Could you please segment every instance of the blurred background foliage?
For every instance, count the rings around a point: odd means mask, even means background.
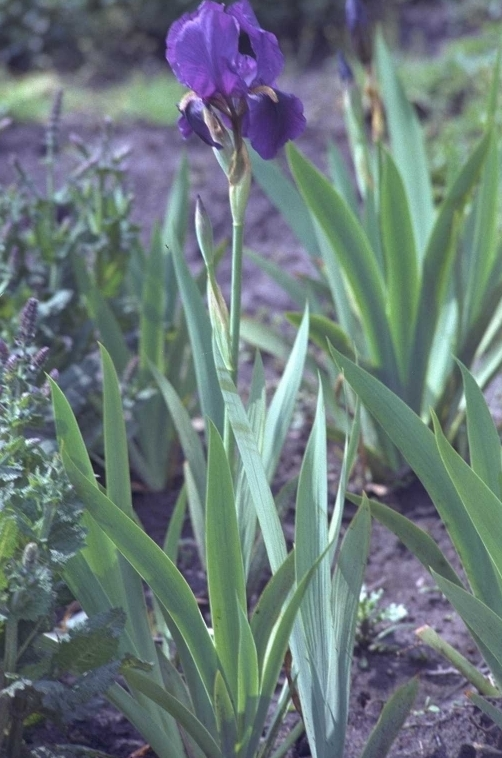
[[[183,13],[195,9],[200,0],[0,0],[0,130],[4,115],[23,120],[47,121],[53,94],[62,87],[65,92],[65,110],[99,117],[104,113],[116,119],[141,119],[161,125],[174,124],[178,116],[176,105],[184,90],[169,73],[164,57],[165,35],[171,23]],[[493,0],[365,0],[371,20],[383,22],[386,39],[399,59],[400,74],[427,130],[427,145],[435,172],[440,178],[447,162],[453,165],[467,152],[480,127],[479,117],[502,27],[502,2]],[[335,70],[335,52],[343,49],[351,58],[352,48],[345,27],[344,0],[250,0],[261,25],[277,34],[290,66],[300,69],[325,62]]]
[[[131,65],[144,67],[163,60],[165,33],[171,23],[183,13],[197,8],[198,0],[0,0],[0,63],[15,73],[52,68],[66,72],[84,71],[90,77],[113,79],[122,76]],[[286,52],[299,60],[301,64],[315,62],[344,43],[344,0],[253,0],[252,4],[261,24],[279,37]],[[500,0],[438,0],[433,6],[444,8],[446,28],[442,36],[455,36],[501,14]],[[368,0],[369,15],[381,19],[384,15],[390,24],[397,9],[419,7],[427,14],[427,3],[410,0]],[[395,34],[400,34],[394,21]]]
[[[199,3],[192,0],[0,0],[0,60],[12,70],[21,71],[52,67],[59,70],[74,71],[86,66],[106,73],[109,78],[120,75],[124,65],[162,56],[166,31],[171,23],[183,13],[195,9]],[[328,39],[343,21],[343,0],[284,0],[272,3],[267,0],[258,0],[253,6],[263,26],[307,53],[320,38]]]

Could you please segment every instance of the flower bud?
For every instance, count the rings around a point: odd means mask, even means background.
[[[17,340],[20,344],[25,345],[31,343],[34,338],[36,331],[36,324],[38,312],[38,300],[35,298],[29,298],[22,311],[20,320],[20,324],[17,336]]]
[[[372,59],[372,34],[366,7],[363,0],[346,0],[345,10],[346,20],[346,24],[351,36],[355,52],[362,64],[366,66],[370,64]]]
[[[234,368],[232,359],[231,346],[229,327],[229,315],[227,306],[213,272],[209,271],[207,287],[208,305],[213,337],[220,352],[224,363],[227,370],[231,372]]]
[[[366,26],[368,22],[366,10],[363,4],[362,0],[346,0],[345,11],[347,27],[352,35],[358,28]]]
[[[43,347],[38,351],[32,359],[31,367],[35,372],[42,368],[47,359],[50,349],[47,347]]]
[[[342,51],[338,51],[337,58],[337,65],[339,77],[343,84],[348,85],[352,84],[354,80],[353,72],[351,67]]]
[[[22,561],[23,567],[31,571],[37,563],[39,553],[37,544],[33,542],[29,542],[25,547],[23,552]]]
[[[50,382],[46,381],[43,385],[41,389],[42,395],[47,398],[50,397],[51,391]],[[50,379],[57,383],[59,376],[59,371],[56,369],[52,369],[48,375]]]
[[[62,108],[63,90],[59,89],[56,93],[51,112],[46,137],[46,150],[49,155],[54,154],[58,152],[58,140],[60,128],[61,114]]]
[[[5,371],[10,374],[14,374],[17,369],[19,363],[19,359],[17,355],[13,354],[14,355],[10,355],[5,364]]]
[[[212,225],[209,216],[199,195],[196,200],[195,219],[195,227],[197,240],[207,268],[210,269],[214,266],[214,243]]]

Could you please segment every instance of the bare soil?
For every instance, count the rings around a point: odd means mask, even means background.
[[[431,578],[393,535],[375,523],[366,580],[367,587],[384,589],[383,603],[403,603],[409,615],[393,634],[386,638],[382,652],[358,651],[355,657],[346,758],[359,757],[368,734],[390,694],[401,683],[416,675],[420,681],[420,693],[414,709],[390,754],[394,758],[467,758],[502,755],[501,735],[470,704],[464,694],[468,684],[440,658],[419,643],[413,630],[428,623],[474,663],[483,664],[464,626],[435,587]],[[213,220],[217,241],[229,235],[229,224],[225,180],[208,147],[193,139],[187,146],[174,128],[155,128],[142,124],[117,125],[116,144],[130,144],[129,177],[136,196],[135,217],[146,233],[163,214],[171,180],[179,164],[181,151],[186,147],[190,162],[193,200],[200,193]],[[127,722],[103,701],[98,701],[64,733],[49,723],[38,727],[31,734],[34,744],[53,750],[57,744],[67,744],[65,755],[74,756],[72,745],[84,745],[118,758],[135,755],[154,756]],[[309,126],[298,146],[321,165],[327,139],[336,139],[343,147],[343,135],[333,68],[329,66],[285,81],[284,89],[293,88],[305,100]],[[312,271],[312,262],[259,189],[253,188],[246,228],[246,243],[297,275]],[[0,184],[13,178],[8,156],[18,155],[27,169],[41,180],[42,126],[15,123],[0,134]],[[416,481],[389,494],[386,500],[430,533],[454,563],[454,554],[443,526],[426,493]],[[278,315],[291,306],[289,299],[249,261],[245,263],[243,309],[248,314],[270,309]],[[161,541],[171,512],[175,492],[138,494],[135,503],[139,515],[152,538]],[[205,584],[188,531],[181,568],[197,593],[203,596]],[[309,431],[309,423],[291,442],[278,476],[287,479],[300,460]],[[75,131],[86,140],[95,140],[99,125],[71,119],[64,132]],[[192,233],[187,246],[187,259],[196,268],[201,262]],[[332,451],[331,497],[336,495],[337,455]],[[293,754],[308,756],[308,745],[300,739]],[[292,508],[285,522],[286,533],[291,534],[294,517]],[[229,262],[223,261],[221,279],[228,284]],[[345,526],[354,510],[347,504]]]

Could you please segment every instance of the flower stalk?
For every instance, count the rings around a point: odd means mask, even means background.
[[[246,209],[248,201],[251,182],[251,170],[248,153],[245,144],[241,142],[240,149],[235,151],[231,169],[228,177],[229,181],[229,199],[232,218],[232,264],[231,285],[230,330],[232,378],[237,385],[238,375],[238,365],[241,307],[242,269],[244,222]]]
[[[231,374],[232,380],[237,387],[238,380],[238,371],[240,332],[242,280],[243,241],[244,229],[244,221],[251,181],[251,170],[246,147],[243,142],[240,151],[235,153],[235,161],[229,176],[229,197],[232,219],[232,256],[231,279],[230,324]],[[231,462],[233,458],[234,440],[227,411],[225,410],[224,438],[225,448]]]
[[[189,89],[178,105],[181,114],[178,125],[184,139],[194,134],[211,147],[228,180],[232,225],[232,263],[230,313],[228,319],[222,296],[215,278],[212,243],[208,244],[203,209],[200,203],[196,215],[197,235],[208,273],[208,295],[213,334],[234,383],[238,383],[244,221],[251,181],[251,170],[248,152],[244,139],[248,137],[252,146],[263,159],[272,159],[288,140],[294,139],[302,133],[306,123],[301,102],[296,96],[276,90],[276,79],[285,63],[275,36],[260,27],[248,0],[239,0],[229,6],[204,0],[195,12],[185,14],[171,26],[166,39],[166,58],[179,81]],[[229,460],[233,459],[233,437],[227,415],[224,424],[225,445]]]

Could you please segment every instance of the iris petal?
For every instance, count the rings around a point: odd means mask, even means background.
[[[190,99],[182,110],[182,114],[178,122],[178,127],[183,137],[186,139],[193,133],[197,134],[205,143],[213,147],[220,148],[223,146],[214,140],[204,119],[204,112],[205,106],[203,101],[199,98],[193,98]]]
[[[280,50],[277,39],[274,34],[261,29],[248,0],[239,0],[227,8],[227,13],[236,19],[242,32],[247,33],[256,62],[256,72],[254,80],[248,82],[250,86],[261,84],[273,85],[284,67],[284,58]]]
[[[167,39],[166,57],[179,81],[192,90],[201,98],[208,99],[217,93],[227,97],[245,94],[246,85],[235,66],[235,59],[238,47],[239,27],[236,19],[225,13],[224,6],[209,0],[205,0],[195,13],[186,14],[171,26]]]
[[[306,124],[301,101],[293,95],[284,93],[276,90],[278,102],[274,102],[267,94],[253,95],[248,97],[249,114],[246,131],[253,147],[263,159],[272,159],[281,147],[289,140],[295,139],[303,132]]]
[[[166,57],[179,81],[192,90],[182,102],[179,126],[184,138],[194,132],[208,144],[217,147],[204,119],[204,108],[211,108],[225,126],[233,131],[237,145],[241,135],[249,137],[253,146],[263,158],[272,158],[286,142],[300,135],[305,126],[302,103],[297,97],[275,90],[275,81],[284,66],[284,59],[275,36],[261,28],[248,0],[239,0],[228,7],[211,0],[204,0],[195,12],[185,14],[171,26],[167,38]]]

